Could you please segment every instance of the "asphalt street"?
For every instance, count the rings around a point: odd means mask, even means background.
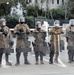
[[[74,75],[74,62],[72,63],[68,63],[68,56],[67,51],[68,51],[66,47],[67,45],[65,37],[62,37],[63,41],[64,39],[65,45],[65,51],[64,49],[61,53],[60,51],[59,58],[59,63],[57,63],[49,64],[49,55],[48,53],[45,57],[44,55],[44,64],[43,65],[39,64],[40,65],[35,65],[35,58],[32,45],[31,46],[32,50],[33,51],[29,52],[28,57],[28,59],[31,64],[32,65],[25,65],[23,59],[23,54],[21,54],[20,62],[21,60],[20,66],[15,66],[16,60],[15,52],[14,54],[13,52],[10,56],[10,61],[12,62],[12,66],[10,67],[5,65],[5,58],[3,54],[2,68],[1,66],[0,71],[0,75]],[[33,37],[29,37],[29,39],[31,42],[35,40],[34,39]],[[16,44],[16,42],[13,47],[15,48]],[[14,41],[16,41],[15,38]]]

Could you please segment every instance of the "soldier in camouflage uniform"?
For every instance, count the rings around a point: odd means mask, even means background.
[[[45,42],[46,32],[45,33],[42,29],[41,31],[41,26],[40,22],[36,22],[39,23],[35,26],[37,26],[35,30],[34,31],[33,36],[35,37],[35,41],[36,42],[32,43],[34,47],[35,56],[36,64],[37,66],[39,62],[39,58],[38,58],[40,55],[40,63],[43,64],[45,63],[43,61],[44,51],[39,49],[44,46]]]
[[[20,17],[19,20],[19,24],[15,26],[14,31],[14,32],[16,35],[17,41],[16,48],[25,48],[26,46],[26,40],[24,40],[25,38],[21,37],[24,35],[19,35],[23,33],[22,32],[26,33],[31,31],[30,30],[27,24],[25,24],[25,18],[24,17]],[[20,57],[21,53],[16,51],[16,64],[14,65],[18,66],[20,63]],[[30,64],[27,58],[28,52],[23,52],[24,60],[24,64]]]
[[[60,37],[61,32],[62,34],[62,30],[60,26],[59,28],[59,21],[57,19],[54,24],[55,26],[51,28],[50,32],[49,30],[49,35],[51,35],[50,44],[50,58],[49,63],[52,64],[53,64],[53,57],[55,53],[55,62],[58,63],[59,50],[58,44],[60,46],[58,43],[59,41],[58,40]]]
[[[9,48],[9,44],[6,38],[9,36],[12,37],[10,30],[6,25],[6,20],[5,19],[1,19],[0,22],[0,67],[1,65],[2,60],[3,50]],[[12,65],[9,61],[9,53],[5,53],[6,65],[12,66],[10,65]],[[12,43],[13,45],[13,41],[12,39]]]
[[[67,47],[68,51],[69,63],[73,62],[74,52],[74,19],[71,19],[69,23],[70,25],[66,30],[66,38],[68,45]]]

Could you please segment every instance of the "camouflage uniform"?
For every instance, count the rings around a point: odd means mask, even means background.
[[[44,51],[40,50],[41,47],[46,46],[44,45],[45,43],[46,32],[44,32],[44,31],[40,29],[38,32],[37,28],[34,32],[33,36],[35,37],[35,41],[33,45],[34,45],[35,59],[36,59],[36,63],[37,65],[39,60],[38,59],[39,55],[40,57],[40,61],[42,65],[43,63],[43,61]],[[39,48],[37,49],[35,49],[35,48]]]
[[[0,64],[1,64],[3,52],[3,50],[9,48],[9,44],[8,40],[10,39],[12,42],[13,44],[12,36],[10,30],[7,26],[3,26],[5,27],[1,27],[0,30],[0,52],[1,50],[0,57]],[[6,63],[6,65],[11,65],[11,63],[10,63],[8,58],[9,54],[10,53],[5,53]],[[10,35],[10,37],[7,41],[7,36],[8,38]]]
[[[62,29],[60,27],[56,27],[56,26],[52,28],[51,27],[51,31],[49,31],[49,35],[51,35],[50,44],[51,42],[50,47],[50,63],[53,63],[53,57],[55,53],[55,62],[58,62],[59,51],[58,46],[58,40],[60,37],[61,32],[62,34]]]
[[[23,33],[21,32],[27,33],[25,32],[30,32],[30,30],[28,26],[29,25],[22,23],[24,24],[20,24],[16,25],[16,27],[14,29],[14,33],[18,35],[16,36],[17,40],[16,44],[17,42],[16,47],[17,48],[25,48],[26,46],[25,39],[24,41],[25,37],[24,39],[22,34],[20,35],[16,33],[21,33],[19,32]],[[16,52],[16,53],[16,58],[17,60],[16,65],[17,65],[21,62],[19,61],[20,55],[22,53]],[[25,63],[24,61],[25,64],[28,63],[27,56],[28,52],[26,53],[27,52],[23,52]],[[28,39],[27,38],[27,40],[28,40]]]
[[[72,32],[70,28],[71,26],[67,28],[66,31],[66,38],[68,45],[67,47],[68,51],[69,62],[70,64],[73,60],[74,54],[74,32]]]

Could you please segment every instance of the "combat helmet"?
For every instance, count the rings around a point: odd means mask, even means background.
[[[55,20],[54,22],[54,26],[55,26],[59,27],[60,25],[60,21],[59,20]]]

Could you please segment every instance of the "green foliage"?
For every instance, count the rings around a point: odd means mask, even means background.
[[[32,16],[36,17],[36,15],[35,8],[32,6],[28,6],[26,7],[27,13],[28,16]]]
[[[31,19],[33,18],[34,20],[34,16],[27,16],[24,18]]]
[[[9,28],[13,28],[17,25],[16,24],[20,23],[18,21],[18,18],[19,20],[18,16],[14,16],[16,17],[9,15],[8,14],[7,18],[6,22],[7,20],[7,25]]]
[[[64,19],[64,16],[65,12],[63,10],[59,9],[53,9],[51,10],[53,18],[56,19]]]
[[[44,16],[39,16],[36,18],[47,18]]]
[[[15,18],[10,18],[7,22],[7,26],[10,28],[14,28],[18,23],[18,20]]]
[[[29,18],[31,19],[26,19],[26,25],[27,23],[30,28],[34,28],[34,18]]]
[[[10,13],[11,9],[10,10],[11,6],[10,4],[8,5],[4,3],[1,3],[0,6],[0,16],[4,15],[8,15]]]

